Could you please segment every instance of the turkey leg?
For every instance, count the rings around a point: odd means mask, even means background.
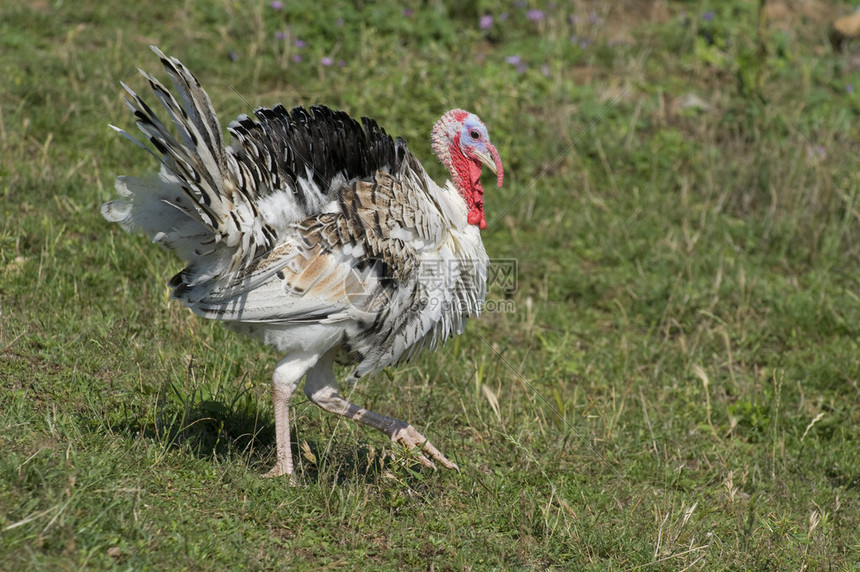
[[[333,354],[321,359],[308,373],[304,391],[311,401],[326,411],[349,418],[377,429],[389,436],[392,441],[403,445],[409,449],[420,449],[418,460],[425,466],[435,469],[434,459],[446,468],[459,470],[458,466],[449,460],[420,433],[411,425],[403,421],[375,413],[355,405],[340,396],[337,390],[337,383],[332,369]]]
[[[263,477],[272,477],[289,475],[291,484],[296,484],[290,442],[289,409],[290,400],[301,379],[305,374],[318,360],[318,355],[300,355],[289,356],[277,364],[273,375],[272,394],[275,422],[277,458],[275,465]]]

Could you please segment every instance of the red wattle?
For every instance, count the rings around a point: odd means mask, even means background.
[[[485,215],[483,211],[476,208],[469,213],[467,219],[468,223],[473,225],[477,225],[483,231],[487,226]]]
[[[483,207],[484,203],[483,199],[484,191],[480,182],[481,166],[475,162],[467,159],[457,148],[451,148],[451,160],[453,169],[457,174],[455,181],[466,204],[468,212],[467,223],[478,226],[482,230],[486,228],[487,224]]]

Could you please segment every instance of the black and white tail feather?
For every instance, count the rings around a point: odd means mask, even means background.
[[[192,290],[215,279],[237,275],[273,250],[292,226],[316,214],[332,199],[332,194],[352,179],[370,176],[378,170],[396,171],[408,152],[402,139],[393,140],[372,119],[362,118],[362,125],[345,113],[320,106],[287,110],[282,106],[256,109],[256,122],[243,114],[227,127],[235,142],[227,149],[222,141],[221,127],[209,97],[200,84],[178,59],[166,56],[153,46],[179,95],[179,102],[157,79],[140,70],[172,120],[176,136],[129,86],[122,84],[128,94],[126,104],[136,118],[137,126],[160,155],[124,130],[110,126],[161,161],[160,173],[143,180],[128,176],[117,177],[116,188],[123,198],[103,204],[103,217],[129,231],[141,230],[156,242],[174,250],[189,266],[170,281],[176,297],[194,301]]]

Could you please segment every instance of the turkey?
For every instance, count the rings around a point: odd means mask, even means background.
[[[428,467],[458,468],[410,424],[360,408],[339,395],[334,363],[346,364],[352,382],[429,349],[464,331],[467,317],[479,314],[486,291],[488,260],[479,232],[486,227],[480,172],[486,166],[502,186],[503,170],[500,157],[479,117],[457,108],[444,114],[431,131],[431,146],[453,181],[440,186],[433,182],[402,139],[393,140],[375,121],[363,117],[360,123],[345,113],[322,106],[257,108],[253,118],[242,115],[226,127],[233,140],[227,147],[211,101],[194,76],[181,63],[153,46],[178,96],[141,70],[170,120],[166,123],[126,84],[126,103],[150,147],[117,127],[110,126],[160,160],[160,171],[143,178],[119,176],[115,185],[120,197],[102,205],[102,216],[129,231],[142,231],[156,243],[176,252],[186,266],[168,281],[173,295],[197,314],[259,338],[286,355],[275,367],[272,383],[277,459],[267,476],[294,476],[289,417],[289,401],[304,377],[307,398],[324,410],[376,428],[411,450]]]

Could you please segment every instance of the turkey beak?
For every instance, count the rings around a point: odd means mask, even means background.
[[[473,149],[473,155],[479,162],[488,168],[491,172],[497,176],[497,181],[498,187],[501,187],[503,182],[503,169],[501,161],[497,151],[493,145],[487,144],[485,149]]]

